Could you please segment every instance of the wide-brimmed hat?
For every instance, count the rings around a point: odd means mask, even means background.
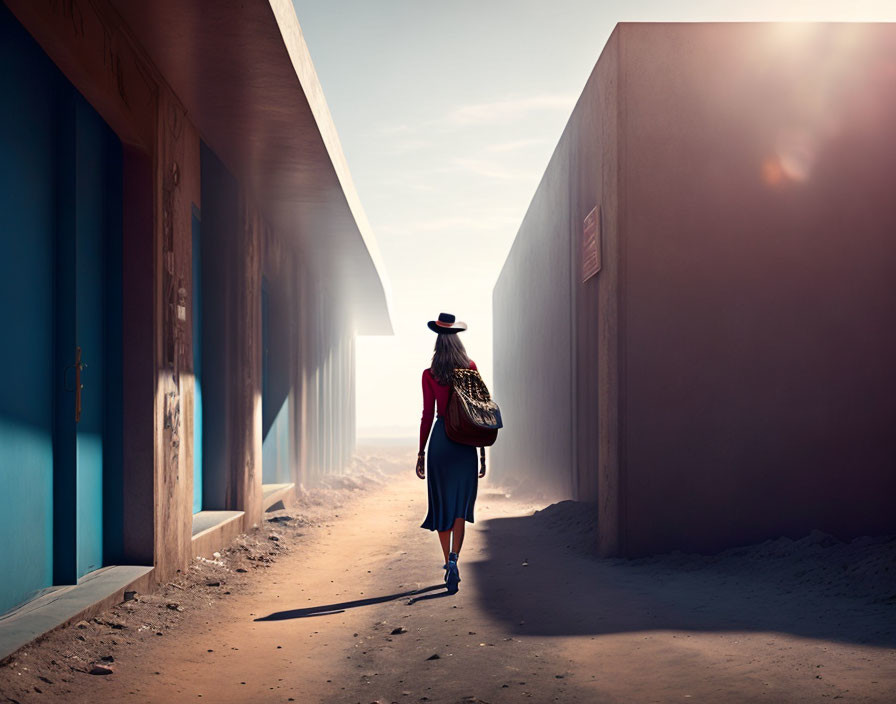
[[[437,320],[426,323],[430,329],[439,334],[454,334],[467,329],[467,324],[456,320],[454,315],[445,313],[440,313]]]

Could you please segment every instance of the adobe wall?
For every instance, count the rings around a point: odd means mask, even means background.
[[[896,203],[892,197],[896,174],[896,29],[891,25],[818,25],[805,28],[757,24],[620,26],[620,87],[624,156],[620,186],[623,201],[625,343],[624,456],[624,547],[629,555],[677,549],[707,551],[782,535],[797,537],[818,528],[843,538],[896,531],[896,326]]]

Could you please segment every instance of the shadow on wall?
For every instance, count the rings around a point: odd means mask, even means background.
[[[726,631],[763,631],[788,633],[805,637],[896,648],[896,536],[861,538],[845,543],[817,531],[797,541],[785,537],[751,546],[731,549],[712,556],[676,553],[634,560],[594,558],[586,547],[596,538],[592,507],[567,501],[530,516],[489,520],[482,525],[489,559],[465,564],[484,587],[477,595],[483,607],[515,634],[540,636],[593,635],[662,630],[717,632]]]

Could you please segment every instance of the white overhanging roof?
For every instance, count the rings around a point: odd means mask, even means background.
[[[154,0],[150,2],[113,1],[120,15],[183,103],[202,136],[253,197],[279,236],[296,238],[330,296],[345,302],[358,334],[391,334],[390,293],[380,253],[353,183],[323,92],[290,0],[219,0],[214,3],[179,0]]]

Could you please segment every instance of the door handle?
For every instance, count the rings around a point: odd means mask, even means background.
[[[74,391],[75,395],[75,423],[80,422],[82,406],[82,391],[83,387],[81,374],[83,370],[87,368],[86,364],[82,362],[82,349],[76,346],[76,360],[74,364],[66,368],[65,373],[65,383],[66,391]],[[74,368],[75,372],[75,389],[68,389],[67,375],[68,370]]]
[[[77,424],[80,420],[81,412],[81,392],[83,388],[81,381],[82,362],[81,361],[82,351],[80,347],[76,347],[75,377],[75,421]]]

